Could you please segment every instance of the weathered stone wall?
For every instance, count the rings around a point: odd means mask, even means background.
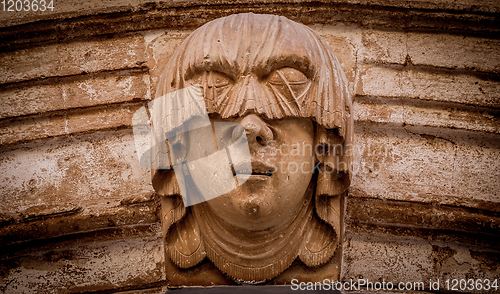
[[[240,12],[280,14],[310,26],[329,42],[345,70],[354,99],[356,152],[355,173],[349,193],[345,200],[345,228],[341,274],[344,280],[363,278],[371,281],[418,282],[441,279],[500,278],[500,254],[497,241],[500,235],[500,40],[499,4],[493,1],[446,0],[378,1],[235,1],[183,1],[155,2],[125,1],[108,2],[92,1],[76,4],[69,1],[56,1],[53,13],[1,12],[0,49],[0,289],[6,293],[69,293],[150,289],[152,293],[161,291],[165,277],[158,201],[151,186],[149,171],[139,165],[135,151],[131,123],[133,112],[153,98],[160,74],[173,51],[193,29],[214,18]]]

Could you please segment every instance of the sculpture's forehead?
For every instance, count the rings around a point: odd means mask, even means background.
[[[245,74],[253,71],[265,73],[273,69],[285,66],[293,66],[306,72],[312,72],[318,60],[315,56],[322,53],[318,51],[318,37],[309,29],[303,25],[291,21],[283,17],[267,15],[252,15],[238,15],[217,20],[209,23],[195,31],[189,38],[185,56],[188,61],[187,66],[192,69],[201,70],[212,69],[224,71],[231,71],[231,74],[238,75]]]

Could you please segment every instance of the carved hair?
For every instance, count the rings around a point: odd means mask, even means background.
[[[212,21],[197,29],[181,44],[168,63],[161,77],[156,95],[158,97],[194,84],[201,85],[208,113],[217,113],[223,118],[240,116],[251,111],[268,119],[279,119],[289,117],[311,118],[315,123],[315,142],[316,157],[321,167],[315,177],[314,214],[332,227],[336,235],[330,244],[315,252],[304,243],[298,253],[282,265],[270,264],[268,270],[241,270],[236,266],[222,270],[215,257],[210,258],[218,268],[234,279],[249,280],[266,280],[274,277],[286,269],[297,256],[308,266],[316,266],[327,262],[337,247],[340,235],[340,195],[349,187],[353,120],[351,114],[351,100],[345,75],[331,49],[312,29],[281,16],[269,15],[258,15],[250,13],[233,15]],[[163,208],[164,233],[167,239],[169,231],[174,224],[185,229],[197,227],[196,218],[186,217],[186,210],[179,197],[171,197],[180,194],[173,170],[153,170],[153,185],[158,193],[164,197]],[[200,235],[200,244],[190,251],[185,248],[174,248],[172,244],[166,245],[167,254],[176,265],[185,268],[197,265],[211,249],[205,247]],[[283,77],[282,68],[292,68],[300,72],[307,78],[307,82],[295,82]],[[169,107],[162,107],[156,117],[165,117]],[[275,80],[270,76],[277,71]],[[200,234],[195,228],[194,234]]]

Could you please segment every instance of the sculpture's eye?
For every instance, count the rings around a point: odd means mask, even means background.
[[[204,73],[197,74],[193,77],[189,79],[188,83],[192,85],[198,84],[203,87],[210,88],[221,88],[229,85],[232,81],[228,76],[222,73],[213,71],[205,71]]]
[[[221,73],[215,72],[209,72],[208,75],[208,87],[214,87],[218,88],[227,86],[228,84],[229,86],[230,81],[229,77]]]
[[[307,81],[307,77],[300,71],[293,68],[287,67],[283,68],[282,68],[275,71],[270,75],[268,79],[270,83],[275,84],[282,83],[284,77],[289,83],[295,84],[308,82]]]
[[[188,84],[193,85],[200,85],[202,89],[205,99],[213,101],[217,101],[217,98],[223,97],[227,96],[227,92],[228,92],[230,88],[229,86],[233,84],[233,80],[223,73],[214,71],[205,71],[189,79]]]
[[[296,100],[300,97],[306,92],[309,87],[310,83],[309,79],[300,71],[296,69],[287,67],[276,70],[267,77],[267,81],[275,91],[277,90],[280,94],[290,99]]]

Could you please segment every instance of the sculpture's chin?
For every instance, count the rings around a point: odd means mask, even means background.
[[[275,213],[276,209],[275,204],[267,200],[269,196],[262,193],[242,193],[241,189],[236,189],[224,195],[206,202],[215,214],[226,223],[242,229],[253,230],[265,230],[275,225]]]
[[[277,180],[274,175],[270,176],[252,175],[244,184],[226,194],[211,200],[206,203],[218,218],[222,219],[225,223],[238,228],[247,230],[260,231],[281,225],[286,222],[295,212],[301,203],[304,196],[305,190],[297,189],[295,194],[287,193],[286,189],[280,189],[274,185]]]

